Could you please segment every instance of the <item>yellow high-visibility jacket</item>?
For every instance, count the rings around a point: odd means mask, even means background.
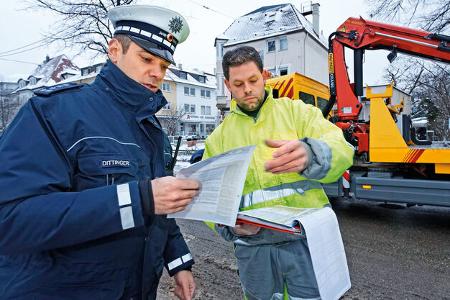
[[[234,99],[231,103],[231,112],[207,139],[203,159],[211,157],[235,148],[250,145],[257,145],[249,167],[244,187],[241,205],[241,210],[277,205],[310,208],[319,208],[329,203],[321,184],[335,182],[352,163],[354,150],[346,141],[341,130],[323,117],[319,109],[302,101],[285,98],[273,99],[271,88],[266,87],[266,93],[267,97],[256,118],[247,115],[240,110]],[[308,153],[309,163],[306,169],[300,173],[272,174],[264,170],[264,163],[272,158],[272,154],[276,149],[268,147],[265,143],[266,139],[283,140],[301,140],[306,148]]]

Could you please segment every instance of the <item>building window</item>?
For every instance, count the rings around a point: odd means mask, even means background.
[[[198,79],[199,82],[201,83],[205,83],[205,77],[203,76],[199,76]]]
[[[328,102],[328,100],[320,97],[317,97],[317,107],[321,109],[322,110],[327,106]]]
[[[272,69],[268,69],[269,72],[274,75],[276,74],[276,69],[274,68],[270,68]]]
[[[201,93],[201,97],[204,98],[210,98],[211,96],[211,92],[208,90],[203,90],[202,88]]]
[[[275,40],[270,40],[272,41],[268,41],[267,44],[267,52],[273,52],[277,49],[276,48]]]
[[[184,104],[184,112],[188,113],[190,109],[190,105],[188,104]]]
[[[190,111],[191,113],[195,113],[195,104],[191,104],[193,105],[190,105]]]
[[[184,87],[184,95],[190,96],[189,95],[189,87]]]
[[[165,91],[170,92],[170,84],[166,82],[163,82],[162,86],[162,90]]]
[[[169,101],[163,108],[166,109],[171,109],[171,106]]]
[[[201,106],[201,115],[211,115],[211,106]]]
[[[287,37],[282,37],[281,39],[280,37],[279,44],[279,49],[280,51],[287,50],[288,48],[288,41]]]
[[[187,79],[187,73],[183,71],[180,71],[179,73],[179,77],[182,79]]]
[[[195,96],[195,88],[190,88],[190,94],[191,96]]]
[[[299,99],[303,101],[304,103],[313,105],[314,107],[315,105],[315,100],[314,96],[308,93],[304,92],[299,92]]]

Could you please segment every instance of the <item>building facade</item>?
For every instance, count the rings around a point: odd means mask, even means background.
[[[205,137],[213,131],[218,121],[218,110],[216,104],[216,82],[215,75],[196,70],[191,71],[183,70],[181,64],[179,67],[171,66],[167,71],[161,89],[168,102],[157,114],[162,126],[169,135],[194,135],[200,137]],[[94,81],[105,62],[78,68],[63,55],[53,58],[48,58],[33,73],[25,79],[19,79],[10,95],[13,100],[18,103],[16,111],[24,103],[33,96],[35,91],[42,88],[71,82],[73,83],[88,84]]]
[[[216,54],[217,100],[219,109],[225,111],[229,109],[229,103],[231,96],[224,85],[224,76],[222,68],[222,59],[225,52],[234,48],[245,45],[251,46],[257,49],[263,61],[264,67],[275,76],[280,76],[295,72],[305,75],[327,85],[328,79],[327,59],[328,51],[326,39],[319,33],[319,4],[312,4],[310,10],[301,12],[292,4],[280,4],[271,6],[265,6],[238,18],[226,29],[224,33],[215,39]],[[312,23],[306,19],[305,15],[312,15]]]
[[[216,103],[216,81],[214,75],[196,70],[192,71],[186,71],[181,66],[169,68],[161,88],[169,104],[157,113],[163,127],[169,135],[173,135],[196,136],[202,138],[207,137],[214,129],[217,126],[219,114]]]

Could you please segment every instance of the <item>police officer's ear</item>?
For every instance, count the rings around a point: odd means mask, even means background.
[[[117,39],[113,38],[109,41],[108,46],[109,46],[108,51],[108,56],[110,60],[114,63],[118,63],[117,62],[119,59],[120,55],[122,55],[122,45]]]

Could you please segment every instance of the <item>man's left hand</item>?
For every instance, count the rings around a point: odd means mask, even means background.
[[[270,147],[277,148],[273,155],[273,159],[266,162],[265,165],[265,170],[274,174],[294,172],[300,172],[304,170],[308,165],[308,156],[307,151],[302,143],[298,140],[266,140],[266,144]]]
[[[183,270],[175,274],[174,278],[175,280],[176,285],[175,290],[175,294],[179,299],[184,300],[190,300],[193,298],[195,290],[195,284],[193,276],[191,271]]]

